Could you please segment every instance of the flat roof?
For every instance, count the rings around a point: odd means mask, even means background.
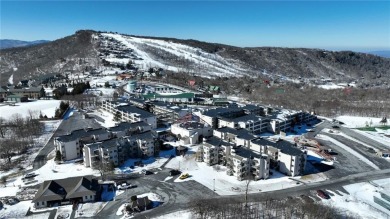
[[[214,136],[210,136],[212,137],[207,138],[205,143],[210,144],[208,145],[219,146],[235,146],[233,145],[235,144],[224,141],[220,138]]]
[[[150,126],[150,125],[143,121],[140,121],[132,123],[126,122],[124,122],[120,123],[116,126],[108,128],[109,131],[122,131],[139,127],[140,126]]]
[[[70,134],[57,137],[58,141],[66,142],[73,141],[77,139],[85,137],[94,135],[98,135],[107,133],[109,132],[105,129],[101,128],[97,129],[80,129],[72,131]]]
[[[262,138],[258,139],[252,140],[253,143],[260,145],[265,145],[273,147],[278,149],[282,151],[280,152],[294,156],[298,156],[302,154],[303,152],[294,145],[293,143],[283,140],[276,141],[276,142],[265,139],[260,139]]]
[[[218,107],[220,108],[210,109],[209,109],[203,112],[202,114],[210,117],[216,117],[221,115],[222,114],[232,112],[238,112],[242,110],[241,108],[235,107]]]

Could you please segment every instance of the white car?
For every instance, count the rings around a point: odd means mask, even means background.
[[[123,190],[127,189],[132,188],[132,187],[131,183],[129,186],[127,183],[123,183],[117,186],[118,191],[119,190]]]

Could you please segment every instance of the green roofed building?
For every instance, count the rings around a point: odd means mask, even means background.
[[[171,94],[167,94],[149,93],[151,94],[146,94],[142,96],[146,99],[163,101],[172,102],[193,102],[195,97],[195,94],[193,93],[183,93]]]
[[[28,97],[26,96],[18,95],[14,95],[12,94],[7,96],[7,101],[20,102],[26,102],[28,101]]]

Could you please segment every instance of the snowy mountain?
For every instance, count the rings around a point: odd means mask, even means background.
[[[167,38],[136,36],[107,32],[99,32],[88,30],[81,30],[70,36],[51,42],[31,47],[14,48],[2,50],[0,62],[0,71],[2,83],[13,74],[16,81],[23,78],[36,77],[40,78],[46,75],[68,72],[94,72],[106,74],[118,73],[130,70],[147,70],[151,68],[161,68],[167,71],[180,72],[211,78],[220,77],[240,77],[244,76],[255,77],[259,76],[268,78],[272,80],[286,80],[296,82],[304,80],[313,83],[320,80],[327,79],[334,81],[349,83],[353,81],[359,81],[368,86],[373,85],[378,86],[385,85],[390,78],[390,60],[385,58],[373,55],[348,51],[335,52],[317,49],[264,47],[243,48],[215,43],[202,42],[195,40],[184,40],[172,38]]]
[[[51,42],[47,40],[25,41],[18,40],[6,39],[0,39],[0,49],[12,48],[17,47],[21,47],[40,44]]]

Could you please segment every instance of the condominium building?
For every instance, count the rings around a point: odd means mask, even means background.
[[[183,143],[184,144],[196,144],[202,141],[203,139],[204,138],[209,137],[213,135],[213,131],[211,127],[209,125],[193,121],[187,121],[189,122],[180,123],[176,123],[171,125],[171,132],[177,136]]]
[[[152,126],[143,121],[140,121],[138,122],[131,123],[125,122],[120,123],[113,127],[108,128],[107,130],[111,133],[113,137],[122,137],[130,135],[131,133],[138,132],[143,132],[152,130]]]
[[[251,140],[253,140],[257,138],[257,137],[248,132],[246,129],[236,129],[228,127],[224,127],[222,128],[216,129],[213,131],[213,135],[226,141],[234,143],[235,146],[243,146],[249,148],[250,148]]]
[[[234,149],[232,149],[234,145],[219,138],[215,137],[211,137],[199,147],[196,158],[198,162],[204,162],[210,166],[214,165],[219,164],[223,165],[227,167],[227,174],[235,177],[239,180],[250,178],[256,180],[263,179],[267,179],[269,176],[269,164],[270,164],[268,156],[264,154],[258,154],[254,153],[250,150],[243,148],[239,150],[239,152]]]
[[[219,128],[223,127],[238,128],[243,128],[247,130],[252,133],[256,134],[264,132],[266,132],[268,129],[269,124],[270,120],[264,117],[257,116],[253,114],[244,114],[241,116],[232,118],[220,117],[218,119],[218,126]]]
[[[281,131],[285,132],[290,131],[293,126],[301,123],[305,123],[310,122],[316,119],[316,116],[306,112],[299,111],[295,111],[282,109],[283,110],[275,110],[272,115],[269,116],[270,122],[269,130],[275,133],[280,133]]]
[[[127,103],[122,103],[106,101],[103,101],[101,106],[101,110],[102,109],[113,114],[114,115],[119,114],[122,121],[133,122],[137,122],[142,121],[147,123],[151,125],[152,129],[158,128],[157,127],[157,119],[155,115],[149,112],[142,109],[136,107]]]
[[[133,133],[129,136],[122,137],[110,139],[106,141],[97,142],[89,144],[85,144],[83,148],[83,155],[84,165],[87,167],[93,167],[96,161],[108,163],[111,163],[115,166],[122,165],[127,159],[132,158],[151,157],[159,154],[159,148],[156,142],[156,134],[152,131],[147,131],[145,132]]]
[[[111,138],[111,134],[104,129],[82,129],[73,131],[69,134],[54,138],[54,144],[57,151],[60,151],[63,161],[71,160],[76,159],[82,157],[82,150],[83,144],[89,143],[106,140]]]
[[[284,140],[280,140],[272,141],[264,139],[256,139],[251,142],[251,149],[256,152],[263,153],[268,155],[272,161],[274,166],[278,169],[278,171],[285,174],[289,176],[294,176],[303,175],[304,173],[306,162],[306,152],[300,150],[293,144],[289,142]]]

